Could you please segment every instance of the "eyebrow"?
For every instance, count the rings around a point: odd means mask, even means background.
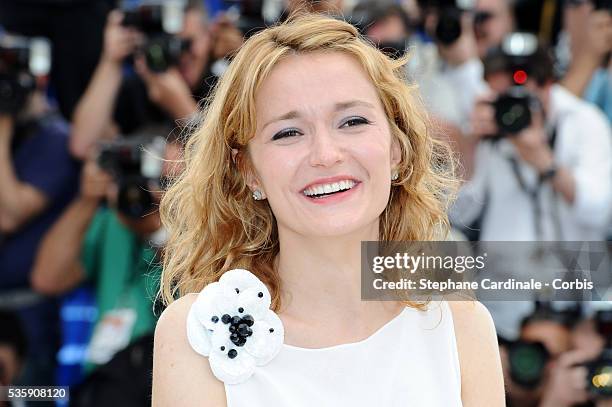
[[[360,100],[350,100],[352,101],[340,102],[335,104],[333,110],[335,112],[347,109],[356,106],[364,106],[373,109],[376,107],[374,105],[368,102]],[[297,111],[293,110],[275,118],[267,122],[262,128],[262,130],[269,125],[277,121],[293,119],[298,118],[302,115]]]

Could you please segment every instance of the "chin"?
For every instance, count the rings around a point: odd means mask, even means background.
[[[371,230],[378,232],[379,218],[377,217],[373,218],[369,217],[366,219],[360,218],[358,219],[354,216],[344,219],[341,217],[321,217],[315,222],[303,227],[305,230],[305,235],[309,235],[315,237],[324,237],[345,236],[353,234],[361,236],[369,235]],[[366,237],[369,238],[375,239],[375,237]]]

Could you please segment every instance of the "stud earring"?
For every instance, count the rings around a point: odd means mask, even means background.
[[[252,196],[254,200],[258,201],[263,199],[263,195],[261,191],[259,189],[255,189],[257,190],[253,191]]]
[[[392,175],[391,180],[394,181],[398,179],[399,177],[399,173],[396,171],[394,171]]]

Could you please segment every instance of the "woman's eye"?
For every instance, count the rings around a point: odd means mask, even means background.
[[[288,137],[296,136],[300,134],[297,129],[288,129],[280,132],[276,134],[272,137],[272,140],[277,140]]]
[[[340,127],[352,127],[356,125],[365,124],[369,124],[370,122],[366,119],[362,117],[352,117],[345,121]]]

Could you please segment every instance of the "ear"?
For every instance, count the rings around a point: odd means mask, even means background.
[[[259,189],[265,199],[265,193],[257,176],[256,172],[251,163],[250,164],[247,159],[242,165],[239,165],[239,169],[242,171],[244,179],[246,184],[252,192]],[[245,157],[238,157],[239,151],[233,147],[231,152],[232,156],[232,160],[236,166],[238,165],[238,161],[243,159]]]
[[[393,168],[397,167],[401,161],[402,157],[401,151],[401,147],[399,142],[395,136],[392,136],[391,141],[391,158],[390,160]]]

